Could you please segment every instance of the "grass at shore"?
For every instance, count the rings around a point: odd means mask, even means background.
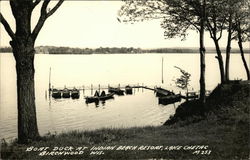
[[[75,131],[54,135],[49,135],[45,136],[39,141],[31,142],[30,144],[22,145],[13,142],[10,144],[2,143],[1,152],[2,159],[147,159],[151,158],[161,159],[225,159],[249,159],[249,107],[250,101],[249,97],[250,89],[248,82],[244,84],[230,84],[222,86],[218,86],[208,99],[205,107],[201,110],[197,110],[198,104],[194,101],[185,103],[178,107],[176,115],[163,126],[154,127],[150,126],[146,127],[137,127],[125,129],[101,129],[93,131]],[[88,147],[83,154],[71,155],[51,155],[39,156],[40,151],[33,151],[27,152],[26,149],[31,146],[38,147],[50,147],[47,151],[51,151],[55,147],[61,147],[72,146],[74,152],[77,147]],[[102,150],[102,152],[96,152],[99,150],[91,150],[93,146],[98,147],[113,146],[114,150]],[[119,146],[134,146],[126,151],[118,150]],[[160,149],[156,147],[147,148],[144,146],[163,146]],[[205,149],[201,149],[202,145],[209,146]],[[193,146],[192,150],[189,146]],[[177,149],[179,145],[179,150]]]

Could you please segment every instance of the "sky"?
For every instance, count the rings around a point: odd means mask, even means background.
[[[131,24],[120,23],[117,19],[117,13],[124,2],[118,1],[65,1],[62,5],[52,16],[48,18],[39,34],[35,44],[37,46],[43,46],[47,45],[52,46],[60,46],[84,48],[89,47],[89,48],[106,47],[124,47],[157,48],[189,47],[199,47],[199,34],[195,31],[189,31],[189,34],[185,41],[181,41],[181,38],[167,39],[164,38],[164,31],[160,26],[160,20],[153,20]],[[0,1],[0,6],[1,12],[9,23],[15,32],[15,21],[12,15],[8,1]],[[1,24],[0,27],[0,46],[9,46],[10,38]],[[32,23],[32,29],[35,25],[36,24],[40,14],[41,3],[33,10]],[[206,47],[214,47],[213,42],[207,32],[205,42]],[[223,35],[220,45],[225,48],[226,44],[226,33]],[[236,48],[237,47],[237,43],[233,42],[231,47]],[[52,8],[56,1],[52,1],[50,7]],[[249,47],[249,43],[244,45]]]

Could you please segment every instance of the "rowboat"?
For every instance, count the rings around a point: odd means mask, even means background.
[[[70,91],[66,88],[64,88],[62,92],[62,97],[65,98],[70,98]]]
[[[80,95],[80,93],[78,89],[74,88],[73,88],[71,92],[71,98],[74,99],[78,99]]]
[[[85,97],[86,103],[90,103],[95,102],[104,101],[109,99],[113,99],[114,97],[113,98],[114,93],[110,93],[105,95],[101,96],[103,95],[99,96],[87,96]]]
[[[55,98],[61,98],[62,96],[61,95],[61,91],[56,89],[52,89],[52,97]]]
[[[160,97],[159,98],[159,104],[161,104],[165,105],[170,104],[181,101],[181,95],[179,94],[175,94],[177,95],[171,95]]]
[[[119,95],[124,95],[124,90],[119,89],[121,88],[116,88],[110,87],[108,88],[108,92],[113,93]]]
[[[156,88],[155,87],[155,92],[157,97],[161,97],[165,96],[174,95],[174,93],[168,90],[164,89],[160,87]]]
[[[132,87],[128,86],[125,86],[125,90],[126,94],[132,94]]]

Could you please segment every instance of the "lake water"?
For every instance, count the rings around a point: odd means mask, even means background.
[[[36,98],[37,115],[39,131],[42,135],[51,132],[62,132],[72,130],[90,130],[108,127],[127,127],[153,125],[154,126],[160,125],[166,121],[170,115],[174,114],[178,103],[164,106],[158,104],[158,100],[152,91],[143,89],[134,89],[133,95],[117,96],[112,99],[98,105],[85,103],[84,96],[92,95],[90,90],[81,91],[81,95],[79,99],[75,100],[69,99],[63,99],[55,100],[46,96],[45,92],[48,90],[49,76],[49,69],[51,66],[51,81],[53,86],[61,88],[65,86],[74,87],[82,87],[89,88],[92,84],[96,89],[99,85],[107,87],[108,85],[116,87],[119,83],[122,87],[128,84],[133,85],[138,84],[153,87],[156,85],[178,92],[182,90],[176,88],[173,80],[180,76],[180,72],[173,66],[178,66],[191,73],[190,89],[197,91],[199,90],[199,54],[119,54],[77,55],[51,55],[39,54],[35,56],[35,67],[36,71],[35,76]],[[0,137],[8,140],[17,137],[17,103],[16,84],[15,61],[12,54],[8,53],[4,54],[0,54],[0,72],[1,76],[0,97]],[[217,60],[215,58],[215,54],[206,54],[206,86],[208,90],[211,90],[219,83],[220,79]],[[230,71],[230,79],[246,79],[245,71],[239,54],[231,54]],[[163,66],[163,71],[164,83],[161,85],[162,77],[162,58],[164,59]],[[250,58],[249,53],[246,58],[249,63]]]

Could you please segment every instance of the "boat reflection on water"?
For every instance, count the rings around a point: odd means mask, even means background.
[[[94,102],[96,108],[100,107],[101,106],[105,106],[106,101],[104,100],[102,101],[98,101]],[[88,105],[88,103],[85,104]]]

